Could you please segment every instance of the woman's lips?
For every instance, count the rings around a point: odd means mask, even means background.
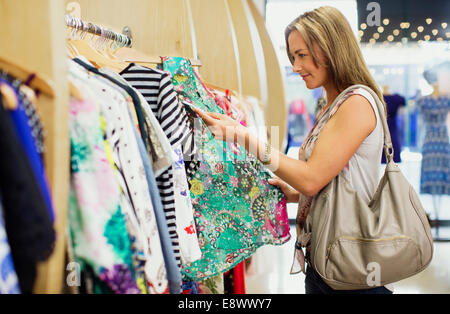
[[[303,79],[304,79],[310,76],[310,74],[305,74],[307,75],[301,75]]]

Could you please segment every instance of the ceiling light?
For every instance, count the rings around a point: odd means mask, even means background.
[[[374,33],[373,36],[375,39],[379,39],[380,35],[379,33]]]
[[[446,22],[442,22],[444,23],[441,23],[442,28],[445,29],[447,27],[447,23]]]
[[[413,39],[417,37],[417,33],[416,32],[412,32],[411,35],[411,36]]]
[[[394,36],[393,35],[389,35],[387,38],[389,42],[390,40],[390,42],[394,40]]]
[[[426,22],[428,25],[432,23],[432,19],[431,18],[427,18],[426,21]]]
[[[393,32],[394,35],[397,36],[399,35],[399,30],[397,29],[396,28]]]
[[[383,26],[379,26],[377,30],[378,30],[379,33],[382,33],[384,31],[384,27]]]
[[[430,36],[429,35],[425,35],[424,38],[427,42],[428,41],[430,40]]]
[[[364,30],[367,28],[367,25],[364,23],[362,23],[360,27],[363,31]]]
[[[435,37],[438,33],[438,30],[437,29],[433,29],[432,32],[432,33]]]
[[[418,28],[417,28],[419,32],[423,32],[424,28],[423,26],[418,26]]]
[[[383,20],[383,24],[386,25],[388,25],[390,21],[389,22],[389,18],[388,20],[387,18]]]

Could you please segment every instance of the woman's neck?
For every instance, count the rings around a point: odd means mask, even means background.
[[[339,93],[337,89],[334,85],[335,84],[327,84],[322,87],[325,89],[327,102],[326,107],[330,106],[337,97],[338,97]]]

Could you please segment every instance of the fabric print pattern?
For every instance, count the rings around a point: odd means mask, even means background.
[[[192,201],[189,192],[182,152],[181,148],[174,149],[174,151],[178,158],[173,167],[174,186],[175,204],[177,220],[176,222],[177,226],[177,231],[180,241],[181,260],[185,263],[191,263],[201,258],[201,251],[198,242],[197,234],[194,225]]]
[[[72,101],[70,105],[71,162],[72,167],[71,184],[71,193],[69,207],[69,221],[75,259],[83,265],[88,264],[93,268],[96,275],[115,293],[141,293],[132,277],[131,254],[129,236],[125,227],[125,222],[119,204],[120,190],[114,179],[114,175],[103,148],[104,144],[100,123],[98,107],[93,103],[88,101],[81,102]]]
[[[267,181],[271,176],[261,163],[253,156],[247,153],[243,147],[216,140],[203,121],[196,119],[200,132],[195,128],[194,139],[198,152],[194,157],[200,164],[190,180],[190,193],[194,209],[194,216],[202,258],[194,263],[183,264],[182,271],[185,280],[202,280],[214,277],[230,269],[253,254],[259,246],[269,244],[280,245],[290,240],[289,225],[286,212],[286,201],[282,192],[277,188],[269,185]],[[163,69],[171,74],[174,87],[185,106],[192,106],[211,112],[224,113],[192,68],[189,60],[181,58],[163,58]],[[192,116],[192,110],[186,110]]]
[[[422,151],[423,157],[421,165],[420,193],[436,195],[450,195],[450,143],[446,123],[446,119],[450,110],[450,98],[443,96],[436,98],[429,96],[418,100],[417,105],[422,115],[426,125],[425,138],[422,147]]]

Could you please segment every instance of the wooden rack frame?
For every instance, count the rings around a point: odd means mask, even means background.
[[[274,49],[264,25],[264,21],[251,0],[217,0],[213,1],[195,0],[128,0],[126,4],[121,0],[78,0],[83,18],[99,25],[110,25],[117,30],[126,25],[133,30],[133,48],[149,56],[182,56],[190,59],[193,65],[202,65],[200,72],[205,81],[214,85],[235,90],[244,95],[254,96],[263,101],[267,126],[279,126],[279,149],[286,129],[286,113],[283,77]],[[45,140],[45,163],[56,214],[55,227],[57,238],[53,254],[48,261],[39,266],[35,293],[61,293],[66,286],[64,274],[66,269],[65,258],[67,235],[67,215],[70,173],[70,148],[68,119],[69,113],[69,89],[67,77],[66,32],[64,25],[65,5],[75,1],[46,0],[34,1],[0,0],[0,37],[5,44],[0,45],[0,59],[21,66],[15,70],[9,67],[10,74],[23,78],[24,73],[36,73],[43,79],[35,82],[35,87],[43,91],[38,100],[38,108],[47,136]],[[8,68],[7,62],[0,63],[0,67]]]

